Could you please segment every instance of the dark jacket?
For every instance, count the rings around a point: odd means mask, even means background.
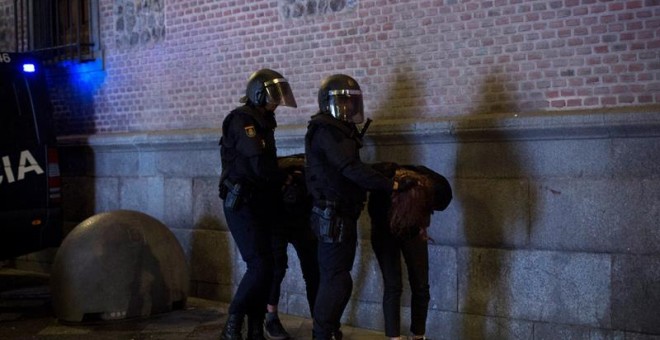
[[[220,181],[220,197],[224,199],[222,190],[226,188],[223,183],[228,182],[231,186],[240,182],[242,190],[241,197],[252,206],[272,207],[279,199],[279,189],[282,183],[282,174],[278,167],[277,152],[274,135],[276,124],[274,112],[261,112],[247,104],[233,110],[224,120],[222,129],[223,134],[220,140],[222,165],[223,171]]]
[[[354,124],[345,123],[325,114],[315,114],[309,123],[307,133],[305,137],[305,147],[306,167],[305,171],[307,187],[313,197],[315,205],[322,205],[324,201],[332,201],[336,203],[338,210],[352,213],[361,211],[365,200],[367,190],[374,190],[391,191],[393,182],[360,160],[359,150],[362,146],[361,139],[358,131]]]

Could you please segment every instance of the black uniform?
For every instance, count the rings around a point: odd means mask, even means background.
[[[305,142],[306,167],[305,172],[308,190],[312,193],[314,205],[311,221],[313,229],[319,239],[318,259],[320,268],[320,284],[314,310],[314,337],[319,340],[341,338],[340,319],[352,293],[352,280],[350,274],[356,253],[357,235],[357,222],[366,198],[366,190],[392,191],[393,182],[361,161],[359,151],[362,145],[360,135],[354,124],[338,120],[326,114],[318,114],[313,117],[309,124]]]
[[[268,301],[268,305],[278,305],[281,291],[281,284],[285,276],[288,265],[287,247],[289,243],[293,245],[300,263],[302,273],[306,288],[306,292],[310,310],[313,314],[314,305],[318,289],[319,273],[317,257],[317,241],[309,226],[309,221],[312,203],[306,187],[304,175],[304,155],[299,154],[278,158],[280,169],[285,176],[289,176],[289,180],[283,185],[283,205],[279,212],[278,222],[272,234],[272,246],[274,258],[274,276]]]
[[[271,239],[272,219],[278,208],[276,203],[281,201],[279,188],[281,184],[278,168],[274,135],[276,124],[273,112],[263,112],[249,105],[244,105],[231,112],[223,121],[223,136],[220,141],[223,172],[220,185],[220,195],[224,201],[224,212],[229,228],[247,268],[229,308],[229,314],[247,315],[257,320],[262,320],[273,275],[273,258],[271,248]]]

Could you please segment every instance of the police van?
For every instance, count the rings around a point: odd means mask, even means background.
[[[52,126],[52,107],[48,93],[43,70],[37,59],[28,54],[0,52],[0,261],[58,245],[62,238],[62,222],[59,163],[55,136]]]

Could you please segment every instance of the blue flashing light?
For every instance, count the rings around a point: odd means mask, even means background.
[[[31,63],[25,63],[27,64],[23,64],[23,71],[27,73],[32,73],[36,71],[35,65]]]

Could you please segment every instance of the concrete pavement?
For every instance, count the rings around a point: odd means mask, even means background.
[[[89,324],[63,324],[56,319],[51,307],[47,275],[0,267],[0,339],[92,339],[96,340],[115,339],[218,339],[226,318],[227,304],[219,302],[190,297],[184,309],[145,318],[123,320],[110,322],[106,321]],[[283,324],[294,340],[311,340],[312,319],[289,315],[280,315]],[[358,340],[385,339],[384,333],[380,332],[343,326],[342,330],[346,340]]]

